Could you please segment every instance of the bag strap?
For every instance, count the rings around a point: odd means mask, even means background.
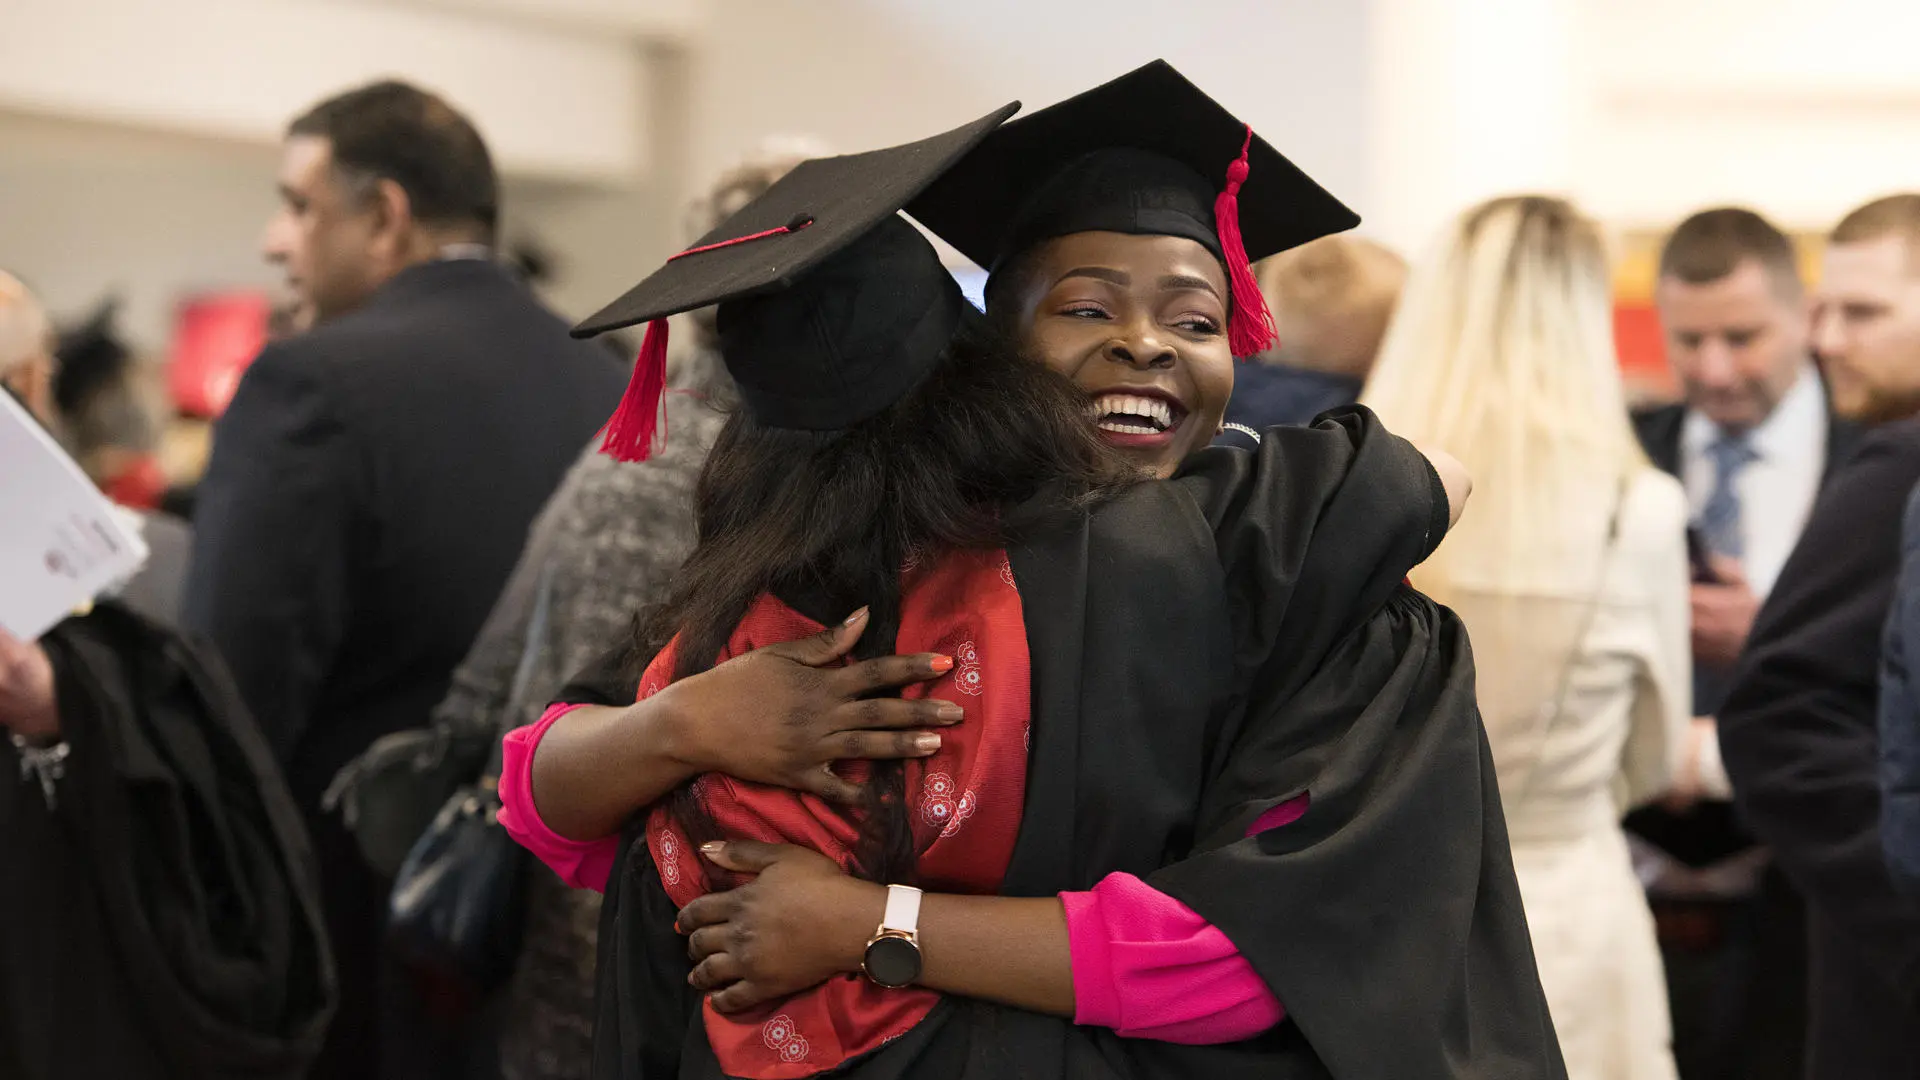
[[[508,697],[510,704],[524,701],[524,693],[532,679],[541,653],[545,646],[550,620],[554,565],[549,561],[542,568],[523,646],[522,654],[516,666]],[[497,781],[502,771],[504,747],[503,732],[496,732],[488,762],[483,772],[483,787],[497,790]]]
[[[510,691],[510,701],[521,701],[532,676],[541,652],[545,645],[550,618],[554,567],[550,560],[542,569],[521,657],[515,671]]]
[[[1536,745],[1539,749],[1525,780],[1513,798],[1513,806],[1524,802],[1540,772],[1541,759],[1555,725],[1563,714],[1582,646],[1595,624],[1618,543],[1622,512],[1632,477],[1622,479],[1617,489],[1610,513],[1606,539],[1598,565],[1597,577],[1559,677],[1550,708],[1543,710]]]

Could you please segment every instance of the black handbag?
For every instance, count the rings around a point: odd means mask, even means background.
[[[500,751],[497,746],[485,774],[450,797],[403,862],[390,895],[387,932],[389,947],[409,968],[482,997],[507,981],[519,957],[525,914],[526,852],[498,822]]]
[[[503,749],[501,735],[495,732],[486,766],[476,780],[455,790],[410,849],[396,874],[389,902],[387,936],[390,949],[408,968],[440,985],[456,987],[470,999],[481,999],[508,980],[518,960],[524,929],[528,853],[499,825],[500,798],[498,788]],[[519,701],[546,636],[550,599],[549,574],[543,574],[510,700]]]
[[[321,800],[323,811],[340,813],[343,825],[353,837],[364,861],[382,881],[394,881],[411,851],[450,800],[467,789],[488,767],[488,757],[501,734],[491,729],[477,730],[438,725],[395,732],[381,737],[337,775]]]

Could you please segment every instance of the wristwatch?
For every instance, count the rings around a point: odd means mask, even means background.
[[[921,975],[922,958],[917,936],[917,926],[922,890],[908,886],[889,884],[887,902],[882,921],[866,947],[862,967],[863,972],[875,984],[889,988],[902,988],[910,985]]]

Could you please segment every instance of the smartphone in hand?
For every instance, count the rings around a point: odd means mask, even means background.
[[[1687,547],[1693,582],[1697,584],[1722,584],[1719,575],[1713,570],[1709,553],[1703,534],[1697,526],[1689,525],[1686,530]]]

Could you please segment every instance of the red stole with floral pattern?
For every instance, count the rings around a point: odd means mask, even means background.
[[[933,652],[953,656],[956,665],[946,677],[905,689],[905,698],[929,696],[961,704],[967,719],[942,731],[943,745],[933,757],[904,763],[922,887],[935,892],[991,894],[997,891],[1011,856],[1023,808],[1030,708],[1030,668],[1021,601],[1004,551],[967,551],[907,564],[895,653]],[[879,988],[861,975],[843,975],[811,990],[729,1017],[703,1005],[705,1029],[720,1066],[728,1075],[756,1080],[784,1080],[818,1074],[877,1048],[923,1019],[940,998],[933,990]],[[695,792],[726,837],[806,846],[848,864],[858,828],[844,809],[808,794],[707,774],[696,782]],[[665,889],[677,907],[705,893],[737,884],[733,875],[702,859],[664,808],[656,808],[648,818],[647,840]],[[824,628],[768,595],[755,603],[730,639],[721,661],[761,647],[818,633]],[[675,662],[671,646],[654,659],[640,683],[642,699],[666,686]],[[846,761],[835,768],[850,781],[863,781],[867,763]]]

